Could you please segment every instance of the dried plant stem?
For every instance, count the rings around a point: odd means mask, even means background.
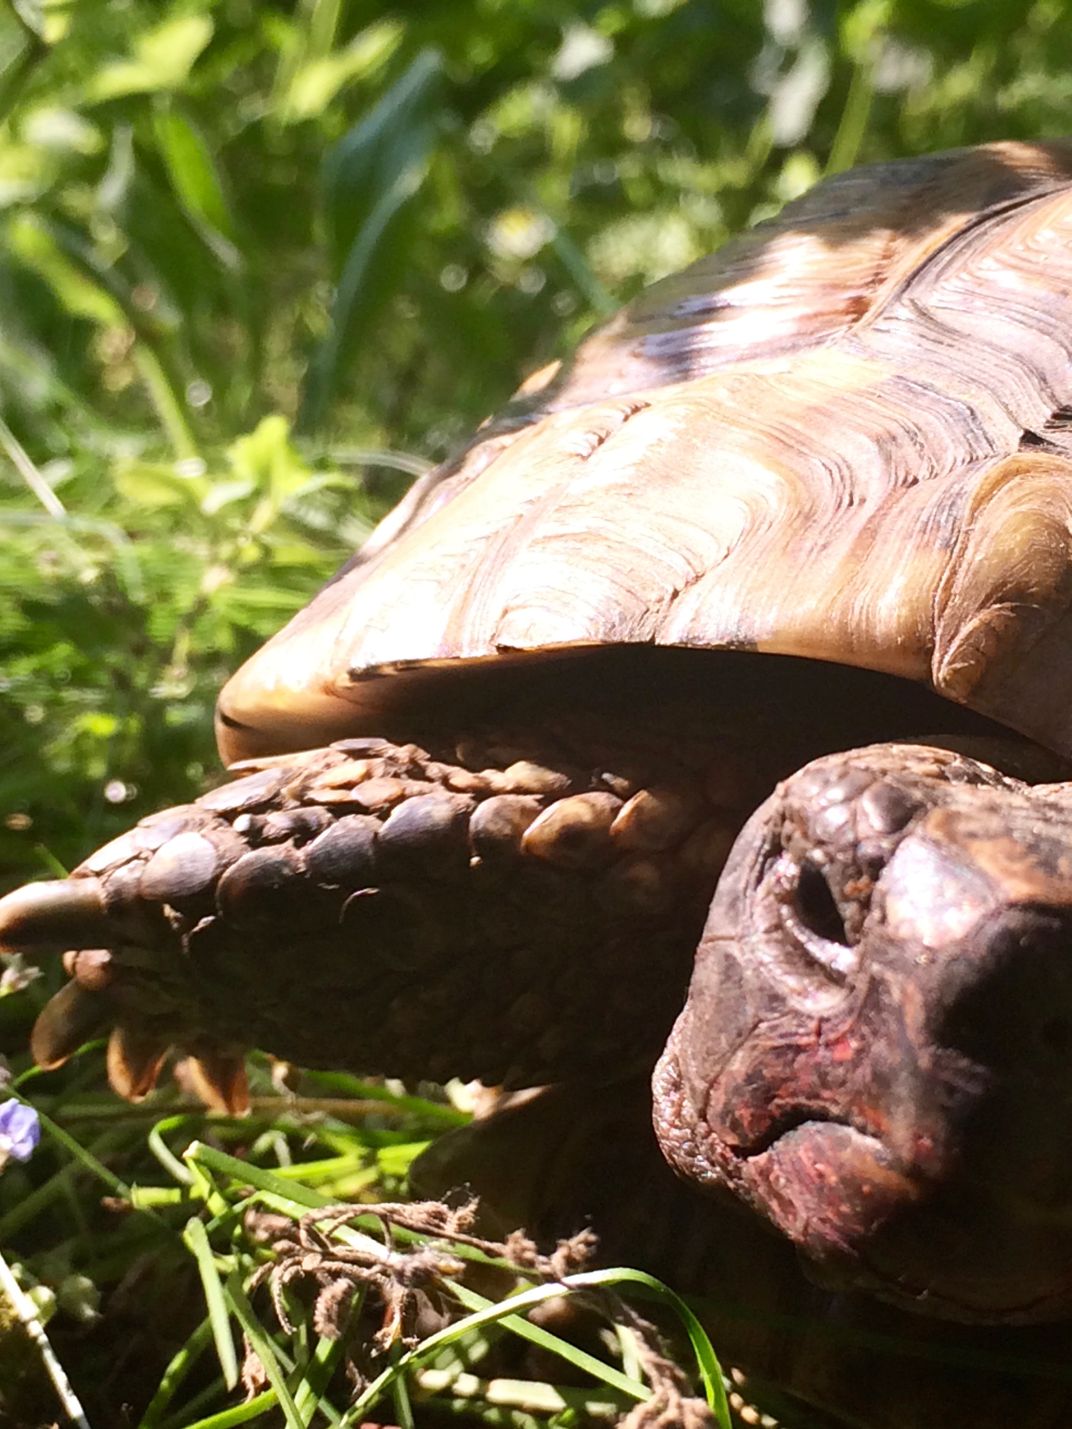
[[[78,1429],[90,1429],[90,1425],[63,1369],[52,1348],[33,1302],[22,1289],[2,1254],[0,1254],[0,1292],[8,1299],[29,1336],[36,1345],[47,1373],[69,1420]]]
[[[0,417],[0,444],[22,478],[49,515],[56,519],[63,519],[67,514],[64,506],[26,451],[5,422]]]

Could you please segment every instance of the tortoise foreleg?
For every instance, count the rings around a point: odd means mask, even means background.
[[[255,1045],[299,1063],[440,1080],[458,1076],[517,1086],[574,1076],[613,1074],[652,1062],[682,1000],[692,955],[720,866],[743,814],[718,803],[726,784],[669,758],[659,740],[636,741],[616,751],[605,743],[558,759],[526,760],[491,740],[468,740],[437,759],[423,748],[364,739],[264,763],[192,804],[154,815],[92,856],[63,882],[25,887],[0,903],[0,946],[64,949],[72,982],[45,1008],[34,1032],[33,1054],[44,1067],[61,1064],[96,1028],[114,1023],[108,1068],[117,1091],[136,1098],[152,1087],[168,1046],[195,1054],[209,1098],[232,1107],[245,1095],[236,1069],[238,1048]]]

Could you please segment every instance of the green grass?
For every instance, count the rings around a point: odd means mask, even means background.
[[[387,1211],[388,1220],[362,1206],[397,1199],[407,1166],[432,1136],[467,1119],[446,1101],[428,1100],[334,1075],[328,1097],[273,1095],[264,1068],[254,1068],[255,1100],[249,1118],[210,1116],[198,1109],[151,1105],[120,1109],[107,1095],[81,1085],[100,1053],[90,1048],[62,1076],[70,1085],[47,1093],[33,1072],[15,1083],[16,1094],[34,1091],[45,1134],[32,1168],[34,1186],[0,1220],[0,1241],[33,1227],[48,1234],[47,1259],[37,1262],[57,1289],[43,1299],[45,1313],[70,1298],[75,1279],[84,1300],[90,1287],[113,1289],[135,1263],[153,1264],[140,1310],[150,1325],[167,1316],[173,1347],[137,1420],[140,1429],[197,1429],[251,1422],[353,1426],[387,1405],[398,1425],[420,1424],[422,1414],[494,1411],[488,1423],[558,1426],[617,1422],[652,1393],[644,1368],[651,1331],[627,1305],[660,1305],[691,1348],[693,1374],[719,1425],[729,1428],[726,1394],[715,1353],[694,1314],[671,1290],[637,1270],[613,1269],[554,1275],[546,1263],[519,1262],[508,1246],[438,1226],[420,1204]],[[346,1299],[325,1311],[308,1274],[275,1297],[266,1291],[273,1265],[283,1263],[311,1214],[332,1208],[315,1243],[351,1257]],[[81,1391],[88,1423],[108,1423],[111,1411],[93,1392],[113,1347],[108,1308],[94,1310],[91,1295],[83,1314],[92,1328],[82,1341],[61,1335],[52,1352],[73,1363],[71,1405]],[[600,1354],[580,1348],[524,1318],[531,1309],[562,1295],[581,1295],[610,1329]],[[440,1327],[412,1342],[403,1336],[402,1288],[412,1283],[439,1309]],[[506,1371],[525,1360],[507,1344],[513,1338],[561,1361],[563,1383]],[[124,1354],[132,1360],[159,1353],[155,1335],[126,1327]],[[40,1373],[31,1375],[30,1398],[8,1412],[41,1412],[54,1390]],[[493,1301],[461,1276],[475,1265],[494,1272],[500,1299]],[[368,1347],[394,1295],[399,1322],[375,1356]],[[342,1363],[359,1365],[364,1383],[357,1395]],[[28,1340],[22,1348],[27,1361],[41,1354]],[[7,1175],[29,1178],[31,1170],[14,1167]],[[164,1091],[153,1100],[176,1102],[176,1093]]]

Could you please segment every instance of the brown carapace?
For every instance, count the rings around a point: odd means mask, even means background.
[[[334,581],[226,685],[219,702],[220,748],[240,776],[197,801],[149,818],[58,883],[30,886],[0,902],[0,941],[10,948],[65,951],[71,979],[38,1020],[33,1055],[53,1067],[110,1025],[109,1075],[124,1096],[145,1096],[172,1048],[188,1054],[205,1098],[232,1111],[244,1104],[243,1050],[253,1044],[298,1062],[419,1078],[476,1077],[511,1089],[556,1082],[569,1091],[568,1133],[535,1101],[468,1137],[463,1170],[532,1224],[559,1234],[592,1213],[609,1246],[698,1291],[736,1275],[761,1308],[728,1321],[730,1353],[862,1429],[999,1429],[1063,1429],[1072,1419],[1064,1355],[1072,1308],[1072,783],[1072,360],[1072,145],[1000,144],[864,169],[833,178],[718,254],[657,285],[526,387],[457,457],[422,480]],[[793,1307],[809,1321],[861,1332],[804,1357],[774,1323]],[[636,1109],[658,1058],[653,1081],[657,1141],[685,1184],[676,1190]],[[554,1178],[507,1149],[516,1126],[556,1158]],[[905,1368],[882,1336],[938,1361]]]

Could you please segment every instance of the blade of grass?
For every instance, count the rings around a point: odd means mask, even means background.
[[[295,1386],[294,1397],[298,1411],[309,1419],[313,1410],[318,1410],[334,1424],[341,1423],[341,1416],[322,1397],[341,1356],[344,1342],[342,1337],[331,1339],[321,1336],[302,1371],[301,1381]]]
[[[139,1422],[138,1429],[158,1429],[163,1414],[181,1385],[213,1336],[213,1328],[210,1318],[206,1318],[173,1356],[164,1370],[158,1387]]]
[[[236,1272],[229,1276],[225,1288],[233,1311],[262,1365],[274,1392],[288,1429],[307,1429],[307,1420],[299,1411],[287,1386],[285,1374],[277,1356],[275,1348],[256,1316]]]
[[[8,1241],[21,1229],[32,1222],[43,1210],[59,1197],[66,1195],[71,1185],[85,1168],[79,1161],[73,1160],[14,1204],[0,1220],[0,1243]],[[127,1141],[126,1133],[114,1129],[97,1139],[96,1147],[119,1148]],[[46,1118],[39,1112],[44,1126]]]
[[[593,1391],[541,1381],[519,1380],[502,1378],[482,1379],[470,1373],[426,1369],[418,1371],[416,1378],[422,1393],[433,1395],[449,1394],[455,1398],[499,1408],[527,1411],[544,1415],[559,1415],[571,1409],[590,1417],[594,1414],[602,1418],[621,1413],[624,1406],[619,1396],[596,1399]]]
[[[239,1371],[224,1290],[204,1225],[198,1218],[194,1217],[188,1221],[183,1233],[183,1240],[195,1258],[201,1280],[217,1355],[227,1389],[234,1389],[238,1383]]]
[[[668,1305],[682,1322],[696,1357],[707,1400],[722,1429],[730,1429],[729,1408],[718,1359],[696,1315],[676,1293],[646,1273],[625,1268],[581,1273],[557,1283],[527,1290],[501,1305],[492,1304],[464,1285],[452,1285],[452,1292],[473,1312],[467,1319],[436,1333],[398,1362],[406,1364],[482,1325],[503,1321],[511,1331],[565,1357],[594,1376],[637,1399],[646,1398],[646,1387],[520,1318],[517,1313],[570,1290],[630,1284]],[[282,1199],[313,1208],[330,1204],[324,1197],[299,1184],[285,1182],[281,1178],[200,1143],[191,1144],[185,1159],[216,1170]],[[393,1366],[378,1377],[352,1406],[344,1423],[351,1422],[349,1416],[374,1401],[369,1396],[385,1389],[399,1371]],[[346,1240],[345,1230],[339,1232],[340,1239]],[[355,1206],[355,1219],[361,1210]]]
[[[662,1282],[644,1272],[625,1268],[611,1269],[584,1273],[570,1278],[571,1285],[586,1282],[591,1285],[607,1285],[630,1284],[638,1287],[648,1296],[666,1304],[680,1320],[687,1333],[697,1363],[707,1400],[722,1429],[730,1429],[730,1413],[721,1366],[708,1336],[697,1316],[682,1298]]]
[[[0,443],[8,457],[29,488],[50,516],[60,520],[66,516],[66,509],[24,448],[6,423],[0,417]]]
[[[428,1406],[438,1417],[446,1414],[463,1420],[469,1424],[476,1422],[488,1429],[546,1429],[548,1421],[512,1407],[483,1405],[477,1406],[469,1401],[435,1397],[422,1400],[422,1404]],[[559,1424],[564,1429],[577,1429],[577,1425],[583,1425],[585,1429],[593,1429],[596,1421],[588,1417],[579,1420],[566,1410],[566,1415],[556,1421],[550,1421],[558,1429]]]
[[[0,121],[4,120],[13,109],[34,70],[48,56],[50,49],[36,25],[25,12],[18,0],[8,0],[7,7],[24,33],[25,41],[0,73]]]
[[[392,1401],[395,1413],[398,1420],[398,1429],[416,1429],[412,1407],[404,1378],[400,1375],[392,1382]]]
[[[306,1074],[310,1084],[330,1088],[345,1096],[385,1104],[385,1109],[392,1107],[434,1125],[446,1128],[468,1124],[471,1119],[470,1115],[451,1106],[412,1094],[400,1094],[385,1087],[364,1082],[346,1073],[336,1073],[321,1071],[311,1071]]]
[[[125,1198],[129,1198],[131,1188],[126,1182],[112,1172],[63,1128],[45,1114],[38,1112],[41,1125],[51,1139],[57,1142],[93,1176],[107,1186],[112,1193]]]
[[[415,1348],[402,1356],[372,1381],[350,1407],[342,1422],[344,1428],[360,1422],[359,1416],[374,1405],[405,1369],[417,1364],[443,1346],[461,1338],[472,1330],[496,1323],[571,1362],[579,1368],[626,1394],[631,1400],[642,1401],[651,1396],[647,1386],[629,1378],[613,1367],[522,1319],[516,1311],[529,1309],[569,1292],[567,1281],[525,1291],[500,1304],[494,1304],[465,1286],[452,1285],[451,1289],[462,1303],[473,1308],[473,1312],[464,1319],[430,1335]],[[729,1429],[728,1420],[722,1429]]]
[[[202,1121],[203,1117],[187,1114],[178,1114],[159,1119],[151,1129],[147,1138],[149,1149],[164,1168],[181,1186],[191,1186],[194,1181],[193,1175],[187,1166],[170,1150],[164,1139],[165,1134],[183,1127],[193,1120]]]
[[[182,1424],[182,1429],[230,1429],[260,1417],[275,1408],[278,1402],[274,1389],[266,1391],[239,1405],[187,1424]]]
[[[231,1180],[269,1193],[309,1209],[316,1209],[332,1204],[330,1199],[299,1182],[287,1181],[267,1170],[250,1164],[198,1141],[193,1141],[183,1154],[184,1161],[206,1173],[222,1174]]]
[[[647,1387],[610,1366],[520,1318],[517,1313],[575,1289],[607,1288],[627,1283],[638,1287],[647,1297],[661,1300],[681,1319],[693,1347],[708,1403],[721,1429],[731,1429],[730,1411],[719,1363],[708,1338],[696,1316],[679,1296],[653,1277],[642,1272],[618,1268],[569,1276],[560,1282],[527,1290],[497,1305],[490,1302],[465,1285],[452,1285],[452,1291],[462,1303],[474,1311],[467,1318],[433,1334],[372,1382],[349,1410],[343,1425],[356,1423],[356,1415],[371,1406],[403,1368],[419,1361],[440,1346],[480,1326],[500,1321],[505,1328],[555,1353],[592,1376],[640,1401],[650,1396]]]
[[[540,1294],[538,1299],[526,1300],[534,1291],[525,1291],[497,1304],[464,1285],[454,1285],[452,1289],[462,1304],[473,1313],[450,1329],[464,1325],[467,1330],[498,1321],[506,1329],[570,1363],[579,1370],[590,1375],[636,1400],[648,1398],[648,1391],[643,1381],[625,1374],[596,1357],[517,1315],[517,1308],[530,1308],[558,1295],[568,1294],[570,1287],[565,1281],[533,1288]]]

